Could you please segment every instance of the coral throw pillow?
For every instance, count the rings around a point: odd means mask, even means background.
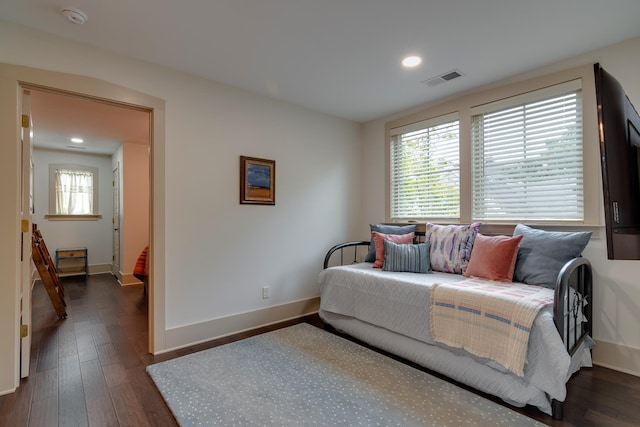
[[[387,240],[397,244],[409,244],[413,242],[414,236],[413,232],[406,234],[399,235],[379,233],[380,232],[372,232],[372,236],[374,240],[375,244],[376,257],[372,268],[382,268],[384,261],[384,240]]]
[[[503,282],[512,282],[518,250],[522,236],[486,236],[479,233],[476,236],[469,263],[463,275],[467,277],[476,277]]]

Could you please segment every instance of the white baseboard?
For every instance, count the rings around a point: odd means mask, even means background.
[[[253,311],[247,312],[190,325],[173,328],[166,331],[166,349],[158,354],[242,332],[315,313],[318,311],[320,302],[319,296],[309,299],[301,300]]]
[[[95,264],[93,265],[89,265],[88,268],[88,272],[91,276],[91,274],[96,274],[111,273],[111,264]]]
[[[640,349],[602,340],[595,340],[596,344],[593,350],[593,364],[640,377]]]
[[[132,274],[121,274],[121,276],[119,279],[121,286],[125,286],[142,284],[143,282],[141,281]]]
[[[93,274],[98,274],[111,273],[111,264],[95,264],[88,266],[88,274],[92,275]],[[33,269],[32,274],[32,281],[34,285],[36,281],[41,279],[37,270],[38,269]]]
[[[0,396],[2,396],[14,393],[17,389],[15,388],[11,389],[5,390],[4,391],[0,391]]]

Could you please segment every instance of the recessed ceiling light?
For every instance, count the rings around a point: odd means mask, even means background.
[[[409,57],[405,57],[402,61],[402,65],[405,67],[410,68],[416,67],[422,63],[422,58],[418,56],[407,56]]]
[[[71,138],[71,142],[78,143],[83,143],[84,141],[83,139],[79,138]]]

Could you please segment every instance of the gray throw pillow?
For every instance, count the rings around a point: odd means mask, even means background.
[[[558,275],[563,266],[572,259],[581,255],[591,236],[592,232],[554,232],[536,229],[518,223],[513,232],[513,236],[522,235],[517,257],[513,280],[533,285],[539,285],[551,288],[555,288]]]
[[[371,232],[377,232],[385,234],[401,235],[408,234],[416,231],[416,225],[394,226],[396,225],[370,224],[370,228]],[[372,237],[370,242],[369,250],[365,257],[364,262],[374,262],[376,258],[375,242]]]
[[[431,273],[429,254],[430,248],[430,242],[418,244],[398,244],[384,239],[384,263],[382,269],[384,271],[422,273]]]

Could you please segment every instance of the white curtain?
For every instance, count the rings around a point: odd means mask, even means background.
[[[56,213],[62,215],[74,215],[93,214],[93,173],[86,171],[58,169],[55,174],[56,178]]]

